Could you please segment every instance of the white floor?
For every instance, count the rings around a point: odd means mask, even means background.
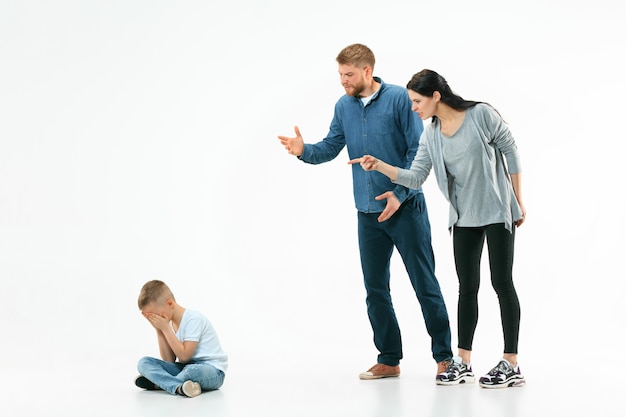
[[[155,334],[136,308],[136,294],[143,281],[126,273],[111,281],[104,278],[68,279],[58,273],[47,280],[45,271],[35,270],[37,292],[26,278],[3,283],[6,318],[0,345],[0,416],[85,417],[99,416],[270,417],[344,416],[375,417],[434,416],[457,417],[625,416],[619,350],[624,341],[624,314],[620,304],[624,280],[595,280],[592,285],[582,285],[590,274],[577,263],[553,262],[566,267],[567,274],[535,273],[543,266],[531,262],[521,263],[517,288],[523,302],[519,361],[528,385],[516,389],[486,390],[475,385],[439,388],[434,382],[435,364],[429,353],[429,341],[416,299],[394,256],[394,304],[402,330],[404,354],[400,378],[374,381],[360,381],[357,374],[373,364],[376,357],[366,312],[359,272],[347,264],[344,270],[323,263],[298,272],[297,279],[238,272],[235,276],[250,277],[244,286],[234,279],[216,281],[193,280],[193,287],[180,280],[173,285],[181,305],[201,310],[211,319],[230,358],[226,381],[220,390],[189,399],[158,392],[146,392],[134,387],[137,360],[143,355],[158,356]],[[488,371],[501,356],[502,340],[496,296],[486,280],[481,293],[481,313],[474,343],[473,368],[478,376]],[[455,281],[442,248],[440,265],[442,289],[448,302],[454,347],[456,343]],[[612,277],[607,263],[607,272],[598,276]],[[24,267],[15,264],[15,276]]]
[[[399,378],[370,381],[359,381],[353,360],[347,360],[344,367],[332,362],[316,364],[309,358],[298,367],[294,365],[286,367],[264,363],[244,369],[233,367],[222,389],[190,399],[159,392],[142,391],[134,387],[132,369],[120,370],[127,364],[99,368],[100,379],[85,365],[66,363],[55,367],[43,367],[42,372],[31,371],[6,375],[3,368],[0,414],[4,416],[151,416],[219,417],[280,416],[358,416],[362,417],[425,416],[467,417],[478,416],[625,416],[621,403],[622,389],[619,384],[600,384],[591,382],[592,375],[567,370],[549,361],[525,368],[528,384],[521,388],[494,390],[481,389],[475,384],[452,387],[441,387],[434,384],[431,366],[417,367],[416,361],[407,361]],[[611,369],[611,364],[604,363],[606,369]]]

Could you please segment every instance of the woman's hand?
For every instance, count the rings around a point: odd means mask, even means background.
[[[356,158],[349,161],[347,162],[351,165],[359,163],[361,166],[365,171],[376,170],[378,169],[378,165],[380,161],[374,157],[369,155],[364,155],[364,156],[360,158]]]
[[[351,165],[359,163],[365,171],[377,171],[388,177],[393,181],[397,180],[398,175],[398,171],[397,167],[390,165],[385,162],[374,157],[370,155],[365,155],[360,158],[355,158],[347,162]]]

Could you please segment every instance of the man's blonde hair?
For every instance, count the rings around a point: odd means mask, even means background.
[[[159,280],[151,280],[144,284],[140,292],[138,299],[138,306],[141,311],[145,307],[151,303],[163,303],[169,298],[175,301],[174,295],[168,286],[163,282]]]
[[[375,63],[375,57],[371,49],[362,44],[353,44],[344,48],[337,56],[336,61],[341,65],[353,65],[359,67],[364,67],[369,66],[373,70]]]

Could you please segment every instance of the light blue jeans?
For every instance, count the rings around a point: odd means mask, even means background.
[[[187,364],[167,362],[153,357],[142,357],[138,363],[138,369],[139,373],[162,389],[172,394],[176,394],[177,388],[182,385],[185,381],[190,380],[199,383],[203,391],[208,391],[215,390],[221,387],[224,381],[225,376],[224,372],[207,363],[189,363]]]

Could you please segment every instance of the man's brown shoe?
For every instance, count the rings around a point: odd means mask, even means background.
[[[400,374],[400,366],[391,366],[383,364],[378,363],[370,368],[367,372],[362,372],[359,376],[360,379],[365,380],[377,379],[391,377],[398,377]]]
[[[437,375],[445,371],[450,364],[451,362],[451,360],[444,360],[437,363]]]

